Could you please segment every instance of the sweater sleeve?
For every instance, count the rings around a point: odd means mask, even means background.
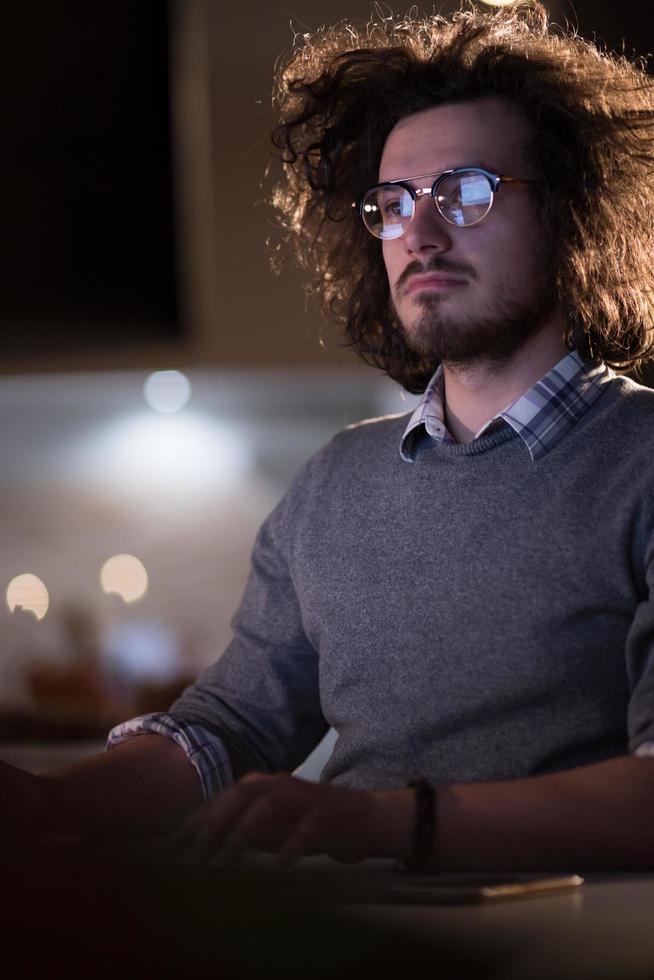
[[[628,712],[628,731],[630,752],[637,755],[654,755],[654,534],[651,534],[645,556],[645,579],[646,587],[637,608],[627,639],[626,650],[627,670],[631,693]]]
[[[240,606],[232,622],[234,636],[226,650],[170,708],[171,713],[189,723],[201,725],[220,738],[228,751],[236,777],[248,771],[293,771],[310,754],[329,728],[322,713],[319,690],[319,657],[304,631],[297,590],[289,565],[294,514],[302,497],[302,486],[297,481],[260,529],[253,551],[250,574]]]

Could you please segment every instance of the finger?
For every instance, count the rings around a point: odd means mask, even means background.
[[[214,851],[220,846],[211,827],[204,822],[199,824],[181,829],[171,838],[168,853],[171,858],[179,858],[183,860],[194,860],[199,853],[208,849],[210,845]]]
[[[232,829],[220,853],[220,859],[226,863],[230,863],[239,859],[248,848],[262,849],[272,844],[274,849],[279,833],[278,829],[280,822],[290,819],[292,810],[297,808],[297,803],[282,794],[269,792],[265,795],[250,801],[250,806],[242,812],[238,821]]]
[[[195,831],[194,835],[186,844],[180,853],[180,858],[186,862],[198,862],[206,860],[216,848],[214,836],[210,827],[202,826]]]
[[[314,811],[308,814],[292,828],[279,853],[279,866],[284,867],[289,867],[298,861],[301,857],[322,852],[325,848],[323,838],[323,825],[322,814]]]
[[[242,811],[249,805],[252,795],[252,784],[247,788],[240,783],[235,783],[226,790],[218,794],[192,812],[182,823],[176,832],[171,836],[170,845],[171,854],[185,857],[207,854],[220,848],[228,836],[232,826],[239,818]]]
[[[180,850],[179,831],[173,831],[161,838],[160,844],[161,846],[161,857],[164,859],[174,860],[177,856]]]
[[[169,834],[166,843],[166,849],[169,856],[174,857],[178,855],[188,847],[189,847],[197,835],[199,830],[206,825],[208,816],[208,809],[213,801],[209,801],[195,809],[192,813],[185,818],[177,829]]]
[[[183,826],[169,835],[164,845],[166,856],[171,859],[179,857],[184,850],[191,844],[199,828],[191,828]]]

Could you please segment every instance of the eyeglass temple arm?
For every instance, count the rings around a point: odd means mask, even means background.
[[[498,175],[500,182],[511,183],[516,183],[527,184],[536,183],[538,182],[532,179],[521,178],[517,178],[504,175]]]

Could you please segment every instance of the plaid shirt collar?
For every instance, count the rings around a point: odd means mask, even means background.
[[[583,362],[575,350],[563,357],[548,373],[516,400],[488,421],[476,434],[474,440],[508,423],[525,443],[534,461],[542,457],[560,441],[602,393],[603,385],[614,376],[614,372],[601,362]],[[424,430],[436,443],[456,443],[446,428],[444,413],[444,373],[440,365],[427,387],[404,432],[400,446],[400,454],[405,461],[414,462],[417,441]]]

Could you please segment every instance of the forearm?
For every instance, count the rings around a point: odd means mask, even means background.
[[[500,869],[547,870],[573,868],[584,869],[654,869],[654,759],[621,757],[595,764],[537,777],[495,782],[450,784],[439,787],[437,795],[437,826],[434,840],[433,861],[435,869]]]
[[[46,773],[39,777],[48,790],[49,828],[51,832],[91,838],[154,836],[169,832],[189,813],[203,802],[200,779],[182,749],[170,739],[154,734],[141,734],[110,750],[73,765]]]

